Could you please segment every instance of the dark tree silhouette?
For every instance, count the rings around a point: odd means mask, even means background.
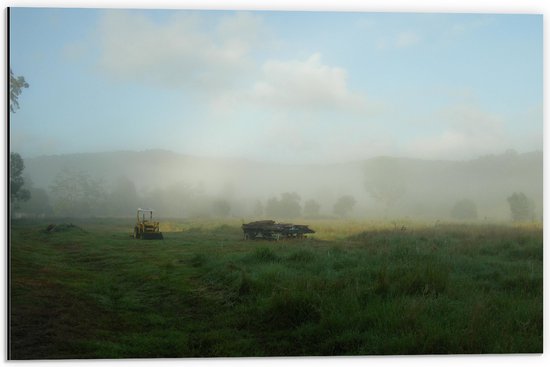
[[[526,221],[534,219],[534,205],[532,201],[522,192],[518,193],[514,192],[507,200],[510,206],[511,213],[513,221]]]
[[[18,153],[10,153],[10,195],[11,207],[12,209],[17,207],[17,202],[26,201],[30,199],[30,191],[24,188],[24,180],[22,176],[24,168],[24,161]],[[9,84],[10,94],[10,111],[14,114],[19,107],[18,98],[21,93],[23,88],[28,88],[29,84],[25,80],[23,76],[14,76],[13,72],[10,67],[10,80]]]
[[[10,85],[9,83],[10,91],[10,111],[14,114],[18,108],[19,110],[19,105],[18,98],[22,92],[23,88],[28,88],[29,84],[25,80],[24,76],[15,76],[10,67]]]
[[[12,208],[16,208],[18,202],[30,200],[30,191],[23,187],[25,183],[22,175],[25,167],[24,162],[20,155],[17,153],[10,153],[10,196]]]

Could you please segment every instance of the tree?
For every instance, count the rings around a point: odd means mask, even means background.
[[[279,199],[275,198],[277,197],[273,197],[269,199],[268,199],[266,203],[265,210],[266,215],[270,217],[279,217],[281,211],[280,208]]]
[[[304,210],[304,216],[309,217],[316,217],[319,215],[320,209],[320,204],[315,201],[316,200],[310,199],[305,202],[303,212]]]
[[[227,200],[223,199],[218,199],[212,202],[212,212],[215,217],[226,217],[230,214],[231,208],[231,206]]]
[[[290,193],[282,193],[280,203],[281,217],[285,217],[292,218],[299,217],[301,214],[300,197],[297,193]]]
[[[384,205],[386,214],[401,198],[405,194],[406,190],[404,174],[404,167],[394,160],[389,158],[381,158],[372,162],[372,166],[366,172],[365,189],[373,198]]]
[[[30,193],[27,189],[23,188],[24,182],[22,175],[24,168],[24,161],[18,153],[10,153],[10,199],[11,208],[17,208],[19,202],[30,200]],[[22,91],[22,88],[28,88],[29,86],[23,76],[15,77],[10,67],[10,80],[9,84],[10,92],[10,111],[14,114],[19,107],[18,98]]]
[[[267,201],[265,210],[267,215],[272,217],[281,218],[293,218],[301,216],[300,196],[296,193],[290,193],[286,192],[281,194],[281,199],[272,198]]]
[[[111,190],[108,194],[107,208],[110,214],[117,216],[133,216],[136,210],[141,204],[134,182],[126,177],[122,176],[117,178],[113,185]]]
[[[92,179],[87,173],[66,169],[59,172],[50,188],[55,199],[54,210],[58,215],[71,217],[76,216],[88,216],[96,213],[103,214],[105,210],[104,205],[106,195],[101,181]]]
[[[23,76],[15,76],[10,67],[10,111],[14,114],[19,107],[18,99],[21,93],[23,88],[28,88],[29,84],[25,80]]]
[[[334,204],[333,211],[335,214],[341,217],[346,217],[352,210],[356,203],[356,201],[353,197],[349,195],[345,195],[345,196],[340,197],[336,203]]]
[[[37,188],[30,185],[29,190],[31,194],[29,200],[20,204],[19,211],[27,215],[38,217],[44,217],[49,216],[54,212],[50,204],[50,200],[46,190],[42,188]]]
[[[18,207],[18,203],[29,200],[31,196],[29,190],[24,187],[25,184],[23,176],[24,167],[24,161],[18,153],[10,153],[10,202],[12,206],[12,209]]]
[[[513,221],[526,221],[534,219],[534,203],[522,192],[518,193],[514,192],[511,196],[507,198],[510,208]]]
[[[477,207],[473,201],[467,199],[463,199],[456,202],[451,211],[451,217],[458,220],[475,220],[478,216],[477,211]]]
[[[257,199],[254,205],[252,215],[257,218],[262,217],[264,213],[264,208],[261,201]]]

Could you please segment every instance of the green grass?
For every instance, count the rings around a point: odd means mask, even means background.
[[[47,222],[33,221],[12,222],[10,256],[10,358],[15,359],[200,357],[231,356],[285,356],[516,353],[543,353],[543,252],[542,229],[539,225],[514,226],[498,225],[433,225],[408,223],[405,231],[391,223],[307,221],[318,232],[308,239],[287,241],[244,241],[238,221],[163,221],[164,241],[133,240],[130,236],[132,220],[76,220],[58,232],[46,233]]]

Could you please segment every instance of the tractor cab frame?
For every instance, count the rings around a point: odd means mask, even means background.
[[[163,239],[163,235],[160,231],[160,225],[158,221],[153,220],[153,209],[146,209],[138,208],[137,211],[137,219],[136,224],[134,228],[133,237],[137,239]]]

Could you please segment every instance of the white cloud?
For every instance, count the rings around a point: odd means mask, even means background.
[[[180,13],[162,22],[158,22],[142,13],[129,11],[106,11],[100,22],[100,67],[116,80],[135,81],[163,87],[188,88],[194,93],[206,92],[212,106],[224,111],[239,109],[252,105],[256,108],[273,107],[306,110],[325,109],[359,109],[365,106],[365,95],[349,90],[346,69],[324,64],[317,52],[304,60],[270,60],[260,63],[252,58],[252,51],[257,51],[272,39],[267,28],[263,24],[262,18],[254,14],[242,12],[224,16],[218,19],[206,19],[195,13]],[[209,22],[210,26],[206,28],[204,20]]]
[[[197,14],[179,13],[162,24],[157,23],[140,13],[124,11],[107,11],[100,21],[100,43],[101,47],[100,66],[112,76],[125,80],[135,80],[165,86],[177,87],[184,86],[208,90],[228,85],[238,79],[238,75],[249,66],[248,54],[251,46],[256,40],[254,35],[261,33],[262,24],[261,19],[250,14],[238,14],[223,18],[216,29],[209,29],[201,24],[202,19]]]
[[[361,94],[350,91],[347,84],[347,73],[343,68],[327,66],[321,62],[321,55],[317,53],[302,61],[282,61],[270,60],[263,65],[261,79],[254,84],[251,97],[254,101],[277,107],[305,109],[346,108],[362,108],[365,104],[365,97]]]
[[[239,42],[246,51],[251,45],[258,46],[267,38],[269,38],[268,32],[263,25],[263,21],[260,17],[247,12],[240,12],[233,15],[224,17],[220,22],[218,28],[218,33],[227,41],[231,43]]]

